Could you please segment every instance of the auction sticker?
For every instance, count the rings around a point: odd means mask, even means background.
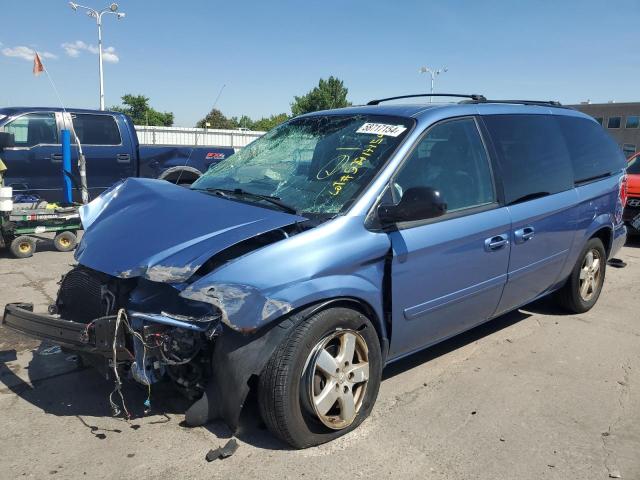
[[[400,125],[395,125],[376,123],[365,123],[355,132],[357,133],[372,134],[396,137],[405,131],[407,127]]]

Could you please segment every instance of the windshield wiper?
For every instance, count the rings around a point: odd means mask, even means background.
[[[297,210],[293,207],[281,201],[279,197],[260,194],[247,191],[239,188],[231,189],[217,188],[209,187],[204,189],[209,192],[220,194],[222,196],[227,196],[232,195],[250,197],[262,200],[277,206],[288,213],[297,214]]]
[[[550,192],[542,191],[538,192],[536,192],[525,195],[518,198],[508,203],[510,204],[507,205],[512,205],[518,203],[535,199],[544,197],[550,195]]]

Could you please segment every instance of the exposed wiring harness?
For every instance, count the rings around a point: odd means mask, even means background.
[[[115,382],[115,387],[109,396],[110,404],[115,417],[121,413],[120,407],[113,401],[113,394],[117,392],[120,397],[123,409],[127,419],[131,418],[130,414],[126,406],[122,390],[122,384],[117,367],[117,341],[120,324],[141,343],[143,350],[142,366],[141,367],[144,374],[144,379],[147,386],[147,397],[144,403],[145,409],[145,414],[149,412],[151,408],[151,383],[147,374],[146,367],[147,349],[161,348],[162,342],[152,345],[146,343],[142,335],[133,329],[130,323],[124,308],[120,308],[117,313],[114,331],[114,336],[112,348],[112,367],[114,372]],[[84,329],[88,336],[88,330],[92,322]],[[125,348],[131,357],[135,359],[135,356]],[[154,334],[153,337],[157,338],[158,334]]]

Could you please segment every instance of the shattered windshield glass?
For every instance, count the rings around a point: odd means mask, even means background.
[[[192,185],[192,189],[225,192],[233,198],[233,193],[243,194],[242,200],[259,201],[258,195],[267,196],[300,213],[337,214],[348,208],[406,136],[414,122],[409,118],[375,115],[316,115],[292,120],[274,129],[227,159],[211,168]]]

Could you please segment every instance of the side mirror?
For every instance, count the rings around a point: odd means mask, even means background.
[[[379,220],[384,225],[394,224],[400,222],[424,220],[441,216],[445,214],[447,210],[447,205],[439,191],[429,187],[413,187],[408,189],[404,192],[400,201],[397,205],[390,205],[380,204],[377,210]]]
[[[4,149],[5,148],[11,148],[15,146],[15,139],[14,134],[4,132],[0,132],[0,150]]]

